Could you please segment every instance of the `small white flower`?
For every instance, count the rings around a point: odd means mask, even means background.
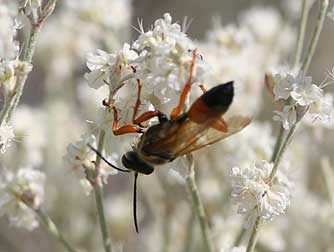
[[[279,75],[281,74],[276,74],[274,77],[276,84],[274,87],[273,91],[275,95],[275,98],[276,100],[281,99],[288,99],[290,96],[291,92],[293,89],[296,82],[294,76],[290,74],[288,74],[285,76]]]
[[[5,152],[7,148],[9,148],[14,138],[14,134],[13,127],[7,124],[8,123],[2,123],[4,124],[0,125],[0,153],[4,153]]]
[[[83,135],[80,140],[79,140],[74,143],[70,143],[67,147],[67,152],[65,156],[64,155],[64,159],[74,171],[82,168],[87,169],[85,168],[90,168],[94,165],[92,163],[95,159],[96,155],[91,149],[88,145],[90,145],[95,148],[96,148],[96,139],[94,135]]]
[[[180,25],[176,23],[172,23],[172,19],[169,13],[165,13],[163,19],[156,20],[152,29],[146,32],[142,31],[138,39],[133,43],[132,47],[139,51],[140,55],[137,60],[136,67],[136,77],[141,80],[143,85],[142,96],[152,102],[155,107],[159,107],[162,103],[168,105],[168,109],[174,107],[177,102],[176,96],[179,96],[180,92],[187,81],[189,75],[189,71],[192,60],[194,47],[193,43],[181,29]],[[193,82],[203,81],[208,68],[202,59],[198,56],[196,59],[193,75]]]
[[[290,129],[291,126],[295,123],[297,119],[297,115],[296,111],[295,106],[291,105],[286,105],[285,107],[284,105],[283,111],[274,111],[275,114],[277,114],[273,116],[273,120],[277,121],[281,121],[283,125],[283,128],[286,130]]]
[[[32,209],[30,209],[27,205],[34,209],[38,209],[44,201],[44,194],[45,174],[39,171],[29,168],[22,168],[15,174],[8,170],[4,169],[0,175],[0,193],[1,197],[0,202],[0,216],[5,215],[9,218],[11,225],[18,227],[22,227],[27,229],[32,230],[38,226],[38,222],[36,219]]]
[[[315,102],[311,103],[309,110],[309,115],[310,115],[312,119],[310,120],[314,121],[318,120],[328,123],[333,119],[333,97],[330,93],[326,93],[318,102]]]
[[[273,167],[273,163],[269,163],[264,160],[260,161],[256,161],[251,165],[240,168],[235,166],[231,170],[230,176],[232,180],[232,201],[234,204],[238,204],[238,213],[242,214],[246,214],[250,216],[249,220],[253,221],[258,215],[267,220],[271,220],[275,216],[283,214],[290,202],[289,182],[282,174],[278,173],[277,174],[271,186],[268,180]]]
[[[87,80],[90,87],[97,89],[103,85],[107,84],[109,82],[113,82],[109,85],[114,85],[114,81],[116,82],[123,77],[132,72],[130,65],[133,61],[137,59],[138,55],[135,51],[131,50],[129,44],[125,43],[121,50],[114,54],[110,54],[102,50],[97,50],[96,53],[91,53],[87,54],[87,66],[91,71],[90,73],[86,73],[85,77]],[[113,86],[110,88],[114,88]]]
[[[94,170],[95,166],[94,162],[96,159],[96,154],[89,146],[89,145],[96,149],[96,139],[94,135],[83,135],[80,140],[79,140],[74,143],[68,144],[66,156],[65,154],[64,159],[69,165],[71,169],[78,171],[84,171],[87,177],[87,172]],[[113,175],[118,173],[118,171],[102,161],[100,167],[99,176],[104,184],[107,184],[107,180],[109,175]],[[88,196],[92,189],[91,182],[85,178],[80,180],[80,184]],[[106,156],[104,152],[100,153],[111,163],[117,167],[116,161],[119,157],[115,154],[111,156]]]
[[[0,61],[0,88],[2,84],[3,86],[3,88],[6,89],[12,89],[12,88],[15,78],[14,79],[15,73],[15,61],[10,61],[2,60],[4,61]]]
[[[307,82],[306,80],[299,85],[295,87],[291,93],[291,97],[301,106],[305,106],[309,105],[314,102],[319,102],[321,98],[323,95],[323,91],[319,87],[314,84],[311,83],[312,80],[310,76],[309,78],[310,78]]]
[[[276,84],[274,87],[273,91],[275,95],[275,100],[282,99],[288,99],[290,96],[295,102],[301,106],[305,106],[309,105],[313,102],[319,101],[323,95],[322,89],[312,83],[312,77],[308,76],[304,76],[301,72],[296,77],[291,74],[286,74],[286,77],[276,73],[275,77]]]

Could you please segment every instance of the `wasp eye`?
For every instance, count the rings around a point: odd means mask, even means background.
[[[154,168],[150,165],[140,159],[135,151],[131,151],[126,153],[125,153],[122,158],[122,164],[127,168],[140,173],[148,175],[152,173],[154,170]]]

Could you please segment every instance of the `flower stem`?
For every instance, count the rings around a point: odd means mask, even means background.
[[[301,59],[303,46],[304,42],[306,28],[309,10],[309,0],[303,0],[302,5],[301,16],[299,25],[297,41],[296,46],[296,51],[294,61],[293,69],[297,68],[300,63]]]
[[[255,221],[253,228],[248,245],[247,246],[246,252],[253,252],[256,244],[258,235],[262,221],[260,216],[258,216]]]
[[[271,162],[274,162],[278,153],[278,151],[279,151],[283,140],[284,132],[285,131],[282,125],[280,125],[279,133],[276,139],[276,141],[273,152],[271,159]]]
[[[307,72],[314,54],[320,35],[320,34],[322,30],[326,15],[329,4],[329,0],[320,0],[320,8],[317,20],[316,26],[313,33],[311,41],[306,58],[305,59],[302,66],[302,71],[305,75]]]
[[[189,217],[186,227],[186,235],[184,245],[183,252],[187,252],[192,251],[193,237],[193,226],[195,218],[195,214],[194,211],[192,211]]]
[[[77,252],[80,251],[76,249],[71,246],[70,244],[64,237],[58,229],[54,222],[53,222],[47,214],[40,209],[36,209],[38,210],[34,210],[39,217],[41,221],[45,227],[55,238],[59,240],[68,251],[73,252]]]
[[[206,249],[207,252],[213,252],[214,248],[213,243],[211,239],[211,236],[204,209],[197,187],[195,179],[194,163],[192,155],[188,155],[187,158],[188,158],[189,166],[189,174],[187,178],[187,183],[189,191],[191,195],[194,210],[199,220],[200,226],[202,233],[202,235]]]
[[[297,123],[299,122],[295,122],[290,129],[282,145],[282,146],[277,153],[277,155],[273,156],[274,164],[274,166],[269,177],[269,180],[271,184],[277,171],[281,160],[288,146],[291,141],[296,129]]]
[[[31,29],[27,45],[24,49],[21,60],[22,62],[31,63],[37,42],[40,31],[43,24],[47,18],[53,11],[57,0],[50,0],[45,6],[40,16],[36,22],[31,19]],[[29,71],[24,71],[24,73],[18,75],[17,80],[13,89],[7,98],[5,103],[2,108],[0,112],[0,126],[4,123],[9,121],[13,112],[18,104],[23,91],[24,86],[28,77]]]
[[[111,250],[111,240],[109,236],[104,210],[103,201],[102,182],[99,176],[99,173],[101,161],[101,157],[97,154],[96,160],[96,164],[95,169],[96,179],[95,183],[92,184],[93,186],[94,191],[97,210],[100,226],[105,252],[110,252]],[[102,153],[103,148],[104,144],[105,134],[104,130],[100,130],[100,132],[98,144],[98,149],[97,149],[99,153]]]

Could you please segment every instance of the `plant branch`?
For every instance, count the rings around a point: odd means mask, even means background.
[[[77,252],[80,251],[76,249],[71,246],[69,242],[65,239],[61,232],[60,232],[55,224],[50,218],[47,214],[40,209],[33,209],[36,213],[40,219],[40,220],[44,226],[49,232],[51,234],[59,241],[60,241],[67,250],[71,252]]]
[[[302,71],[305,75],[307,72],[309,67],[319,40],[320,34],[322,30],[326,15],[329,4],[329,0],[320,0],[320,8],[317,20],[316,26],[314,30],[310,44],[307,55],[303,63],[302,67]]]
[[[45,21],[48,17],[53,11],[57,0],[50,0],[46,5],[43,10],[40,16],[36,22],[32,19],[28,19],[31,21],[31,29],[27,45],[24,49],[20,61],[26,63],[31,64],[33,55],[35,50],[39,34],[42,26]],[[4,123],[9,121],[13,112],[18,104],[23,91],[23,89],[29,74],[28,65],[22,73],[18,74],[17,79],[15,85],[13,89],[9,94],[5,101],[6,101],[2,108],[0,112],[0,126]]]
[[[262,223],[261,217],[259,216],[258,216],[255,221],[253,228],[248,245],[247,246],[246,252],[253,252],[257,241],[258,233],[259,235],[260,226]]]
[[[273,156],[274,166],[269,177],[269,182],[272,183],[274,177],[277,171],[282,158],[288,146],[291,141],[296,129],[297,123],[299,122],[295,122],[290,129],[282,145],[282,146],[277,153],[277,155],[275,156]]]
[[[101,158],[98,154],[96,157],[95,168],[95,178],[96,182],[92,183],[95,195],[95,198],[97,210],[102,236],[105,252],[110,252],[111,250],[111,240],[108,231],[107,224],[104,211],[103,200],[102,183],[101,179],[99,175],[100,170]],[[104,145],[105,133],[101,128],[98,143],[98,147],[97,149],[99,153],[102,153],[103,147]]]
[[[297,68],[301,61],[302,52],[304,41],[306,28],[309,11],[309,0],[303,0],[302,5],[300,21],[298,30],[298,34],[296,46],[296,51],[294,61],[293,69]]]
[[[187,183],[189,191],[190,192],[193,206],[193,210],[196,214],[199,220],[200,226],[202,232],[202,236],[205,244],[206,250],[206,251],[211,252],[215,251],[214,250],[213,242],[212,241],[211,236],[204,209],[197,187],[195,179],[195,176],[194,163],[192,155],[188,155],[187,158],[188,158],[189,166],[189,174],[187,178]]]

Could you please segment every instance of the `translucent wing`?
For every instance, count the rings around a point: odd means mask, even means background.
[[[187,118],[182,121],[173,123],[165,127],[162,131],[165,136],[154,138],[158,141],[152,142],[144,147],[144,149],[149,150],[150,154],[156,154],[162,156],[167,156],[174,158],[190,153],[195,150],[199,149],[206,146],[232,135],[236,133],[245,127],[251,122],[249,117],[236,116],[230,118],[227,122],[228,128],[226,132],[220,131],[210,127],[213,123],[217,123],[218,119],[207,120],[207,123],[197,123]]]
[[[227,120],[228,130],[225,132],[220,131],[210,127],[208,127],[203,131],[199,134],[195,136],[193,140],[192,139],[191,144],[189,144],[183,148],[178,149],[175,154],[177,155],[175,156],[182,156],[209,145],[228,137],[238,132],[248,125],[251,121],[252,120],[248,117],[240,116],[233,116]]]

